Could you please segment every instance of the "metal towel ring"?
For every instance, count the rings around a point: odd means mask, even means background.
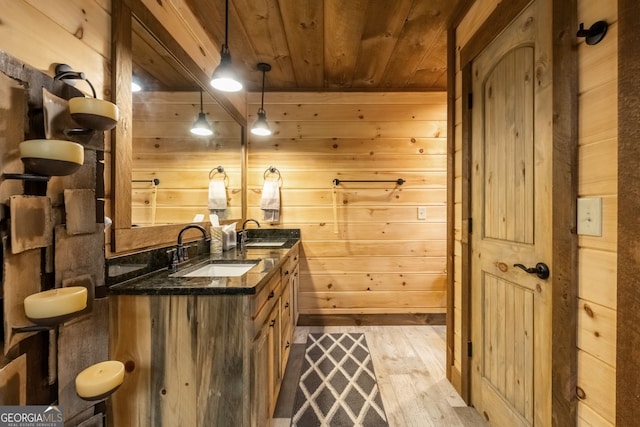
[[[268,175],[271,174],[276,174],[277,176],[276,182],[281,180],[281,176],[280,171],[276,168],[272,166],[269,166],[265,171],[263,175],[263,179],[266,180]]]
[[[224,180],[228,177],[223,167],[219,165],[215,168],[212,169],[209,173],[209,179],[212,180],[215,176],[219,174],[223,174],[222,179],[223,180]]]

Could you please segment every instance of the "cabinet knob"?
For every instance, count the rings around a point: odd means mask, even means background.
[[[274,327],[276,322],[276,320],[274,319],[272,320],[271,321],[269,325],[270,327]]]
[[[268,294],[268,299],[270,299],[274,297],[275,295],[274,291],[271,291],[269,295]]]
[[[284,306],[285,310],[287,308],[289,308],[289,302],[286,302]]]
[[[285,349],[290,347],[290,344],[288,340],[285,347]]]

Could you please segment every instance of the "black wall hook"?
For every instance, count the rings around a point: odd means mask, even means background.
[[[594,45],[598,43],[603,39],[606,34],[608,28],[608,24],[604,21],[597,21],[589,29],[585,29],[583,23],[581,23],[578,31],[576,34],[577,37],[585,37],[586,44],[590,45]]]

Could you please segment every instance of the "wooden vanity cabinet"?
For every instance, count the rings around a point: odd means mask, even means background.
[[[259,427],[267,425],[274,411],[293,340],[294,323],[293,318],[293,309],[294,287],[293,272],[297,271],[298,261],[298,246],[296,245],[290,256],[282,265],[279,276],[273,276],[268,285],[270,290],[268,296],[273,295],[271,303],[262,303],[262,309],[255,313],[254,325],[256,334],[253,341],[252,386],[252,413],[256,416],[252,416],[252,426]],[[256,305],[260,305],[267,291],[262,291],[256,297]]]
[[[292,341],[295,276],[297,261],[297,244],[293,251],[252,295],[178,295],[114,294],[110,296],[110,325],[111,343],[110,356],[125,363],[126,372],[124,384],[109,399],[109,425],[138,427],[187,425],[199,427],[212,426],[267,427],[275,407]]]

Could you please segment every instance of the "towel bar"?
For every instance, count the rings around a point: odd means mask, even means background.
[[[160,182],[160,180],[156,178],[157,179],[147,180],[132,180],[132,182],[137,183],[151,183],[157,186]]]
[[[333,184],[335,185],[339,185],[340,183],[347,182],[365,182],[372,183],[370,182],[387,183],[396,183],[397,185],[401,185],[405,183],[406,182],[405,180],[401,178],[396,180],[341,180],[337,178],[333,180]]]

